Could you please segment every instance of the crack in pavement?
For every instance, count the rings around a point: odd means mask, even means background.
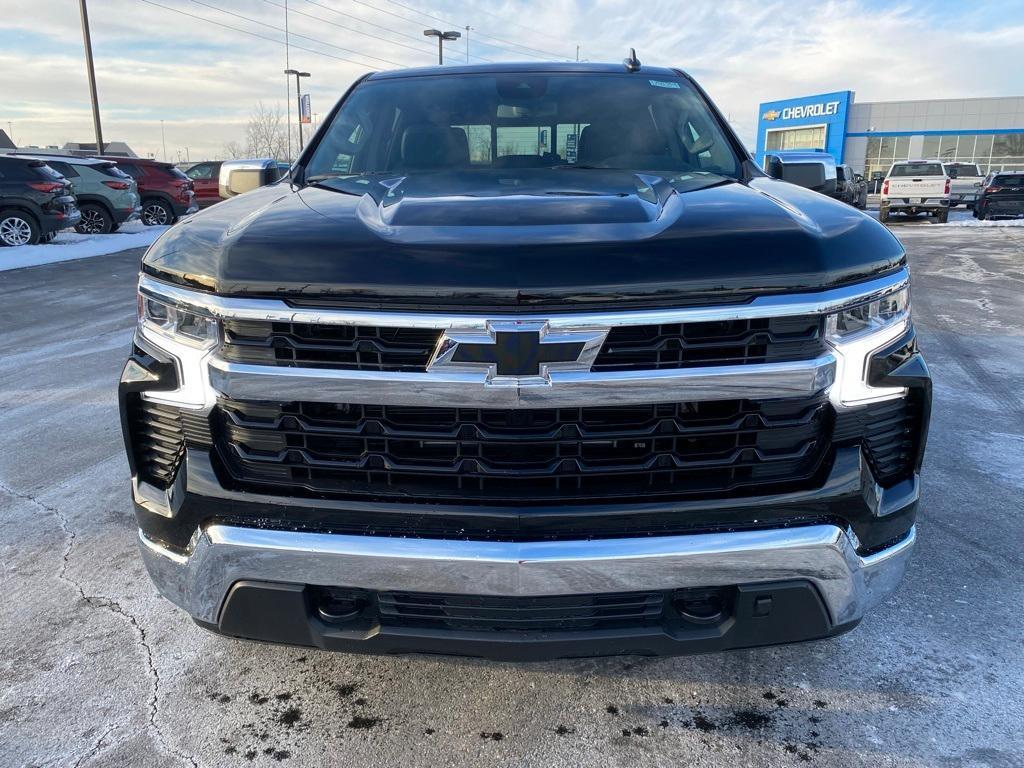
[[[123,607],[117,600],[101,595],[88,595],[80,583],[67,573],[71,555],[77,536],[66,516],[56,507],[41,501],[34,495],[18,491],[0,481],[0,490],[14,497],[30,503],[54,516],[65,536],[66,542],[58,577],[77,591],[82,600],[90,607],[107,610],[128,622],[138,636],[138,643],[145,653],[149,675],[152,681],[152,694],[150,698],[148,723],[155,735],[159,746],[166,752],[186,762],[195,768],[199,766],[195,758],[171,745],[166,739],[156,719],[159,709],[160,683],[160,673],[155,663],[152,648],[149,644],[146,630],[134,615]],[[101,741],[115,728],[111,727],[100,739],[91,752],[79,759],[76,765],[98,753]],[[59,484],[52,489],[60,489]]]

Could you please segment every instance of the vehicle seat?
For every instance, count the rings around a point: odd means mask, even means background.
[[[591,124],[583,128],[580,134],[577,161],[581,164],[601,165],[613,158],[628,158],[638,161],[642,158],[661,157],[671,157],[668,145],[655,126],[646,119],[640,122]],[[643,166],[641,162],[634,162],[629,165]]]
[[[461,128],[425,124],[411,126],[405,129],[402,136],[400,154],[400,165],[403,170],[440,170],[464,168],[469,165],[469,145],[465,131]]]

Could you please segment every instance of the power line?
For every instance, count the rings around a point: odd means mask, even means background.
[[[421,25],[423,22],[374,5],[364,0],[350,0],[351,2],[368,8],[377,12],[385,14],[409,23]],[[520,56],[526,55],[532,58],[548,59],[553,55],[557,58],[563,58],[556,54],[544,53],[540,56],[525,54],[521,51],[512,50],[499,45],[483,42],[482,45],[511,53]],[[432,15],[422,13],[411,8],[409,8],[423,17],[436,21],[441,21],[447,25],[463,29],[464,25],[448,21]],[[470,56],[473,58],[483,58],[481,57]],[[483,37],[489,37],[484,35],[479,35]],[[488,59],[483,59],[486,61],[492,61]]]
[[[295,14],[319,21],[323,23],[365,36],[373,38],[393,45],[400,46],[424,55],[432,55],[433,51],[420,47],[416,47],[400,42],[392,40],[341,24],[331,21],[327,19],[300,11],[290,7],[287,11],[290,14]],[[272,0],[263,0],[265,3],[284,10],[285,6],[277,3]]]
[[[554,56],[555,58],[566,59],[573,58],[541,49],[533,48],[526,46],[491,35],[485,34],[477,30],[477,36],[482,37],[504,43],[513,47],[540,54],[544,57]],[[453,26],[462,27],[462,25],[455,22],[426,12],[411,6],[407,5],[399,0],[385,0],[387,2],[417,13],[428,18]]]
[[[558,44],[563,44],[564,40],[558,38],[525,25],[517,22],[508,20],[498,14],[486,9],[482,7],[473,7],[473,13],[483,13],[501,21],[506,24],[509,24],[520,28],[535,35],[546,38]]]
[[[406,64],[368,54],[333,44],[323,40],[291,32],[290,36],[307,40],[350,53],[379,61],[396,66],[403,67],[407,66]],[[190,0],[194,3],[231,16],[281,32],[285,31],[282,29],[255,19],[209,4],[200,0]]]
[[[305,2],[341,16],[353,19],[363,24],[409,39],[419,42],[423,36],[413,35],[375,23],[356,15],[347,13],[313,0],[302,0]],[[401,20],[419,24],[408,18],[394,14],[389,14]],[[492,60],[476,55],[471,55],[470,58],[488,62]],[[361,3],[372,9],[384,13],[390,13],[383,9],[379,9],[364,3]],[[422,49],[428,52],[433,53],[432,49]],[[264,0],[264,2],[270,2],[270,0]],[[360,30],[360,34],[368,34],[361,32]]]
[[[200,16],[150,0],[139,0],[140,2],[217,26],[281,45],[285,45],[284,41]],[[321,56],[357,65],[365,69],[375,69],[364,62],[357,61],[325,52],[292,44],[291,47]]]

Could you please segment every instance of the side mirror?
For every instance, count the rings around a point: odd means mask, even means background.
[[[220,169],[218,183],[220,198],[226,198],[233,197],[277,181],[281,175],[275,160],[264,157],[264,159],[234,160],[223,162]]]
[[[765,167],[764,169],[769,176],[779,180],[783,179],[783,162],[776,156],[770,155],[765,158]]]

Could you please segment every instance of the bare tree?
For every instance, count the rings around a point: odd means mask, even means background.
[[[224,143],[221,152],[223,159],[239,159],[247,157],[246,149],[238,141],[232,141]]]
[[[286,159],[288,154],[288,139],[285,118],[279,106],[272,108],[266,107],[261,100],[256,105],[251,114],[247,128],[245,153],[251,157],[268,157],[278,159]]]

